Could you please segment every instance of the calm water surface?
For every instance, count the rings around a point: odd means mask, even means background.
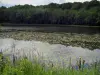
[[[69,63],[70,57],[72,60],[72,64],[75,65],[77,60],[81,57],[82,59],[86,60],[86,63],[91,63],[97,60],[99,61],[100,59],[100,49],[95,49],[94,51],[88,50],[90,49],[78,47],[66,46],[59,44],[50,44],[46,42],[34,41],[35,40],[31,41],[17,40],[15,40],[10,38],[6,38],[4,39],[0,39],[0,50],[2,50],[4,55],[7,56],[13,57],[11,56],[15,55],[18,58],[26,56],[30,59],[33,59],[34,56],[39,56],[41,57],[42,55],[43,59],[48,60],[55,62],[59,62],[59,63],[63,61],[68,65]]]

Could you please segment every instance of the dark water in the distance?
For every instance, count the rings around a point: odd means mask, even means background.
[[[80,26],[64,26],[60,27],[59,25],[59,27],[53,26],[48,26],[50,27],[46,26],[41,27],[43,26],[29,26],[31,27],[25,26],[15,26],[17,27],[11,26],[4,26],[6,27],[1,27],[2,30],[6,30],[7,32],[7,30],[11,31],[12,29],[12,31],[17,30],[21,30],[21,31],[25,30],[36,31],[49,32],[62,32],[75,33],[100,33],[100,27],[86,27],[82,26],[84,27]]]

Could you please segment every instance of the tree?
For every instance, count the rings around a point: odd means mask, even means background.
[[[91,0],[93,1],[87,2],[87,1],[83,3],[79,2],[69,3],[65,3],[61,4],[51,3],[47,5],[36,6],[28,5],[29,4],[23,5],[17,5],[7,8],[2,6],[1,8],[0,6],[0,23],[16,23],[20,24],[22,23],[29,24],[59,24],[74,25],[72,24],[79,25],[95,25],[99,24],[100,26],[100,1],[95,0]]]

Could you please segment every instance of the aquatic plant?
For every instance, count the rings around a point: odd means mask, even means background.
[[[78,66],[78,71],[72,64],[72,68],[63,67],[63,68],[59,66],[55,66],[55,64],[49,62],[47,66],[46,62],[42,64],[40,63],[38,63],[38,60],[34,60],[37,62],[35,62],[34,63],[30,61],[26,58],[23,58],[15,61],[15,59],[13,59],[15,65],[11,64],[11,62],[9,62],[5,57],[6,63],[4,62],[4,58],[2,58],[3,54],[1,52],[0,54],[0,59],[1,57],[0,62],[0,75],[100,75],[100,63],[98,62],[95,63],[93,67],[92,65],[90,69],[89,67],[89,69],[84,67],[84,68],[83,69],[82,65],[84,66],[85,64],[85,60],[82,61],[81,57],[78,61],[79,65]],[[70,59],[70,65],[71,63],[71,57]]]
[[[48,42],[52,44],[62,44],[67,46],[71,46],[69,45],[74,46],[80,47],[78,46],[80,46],[84,48],[88,48],[94,50],[92,49],[97,49],[98,48],[99,50],[100,46],[100,34],[83,34],[71,33],[61,32],[57,33],[59,32],[50,33],[44,32],[40,32],[26,31],[11,31],[13,32],[8,32],[4,33],[6,32],[1,32],[0,35],[1,38],[13,38],[17,40],[34,40],[39,41]]]

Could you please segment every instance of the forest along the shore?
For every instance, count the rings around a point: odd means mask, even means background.
[[[72,25],[91,25],[89,26],[94,25],[94,26],[96,25],[100,26],[100,1],[94,0],[90,1],[80,2],[69,3],[71,2],[68,3],[65,3],[61,4],[51,3],[48,5],[35,6],[26,4],[27,5],[17,5],[9,7],[8,8],[4,6],[0,7],[0,23],[9,23],[26,24],[58,24],[55,26],[59,26],[59,24]]]

